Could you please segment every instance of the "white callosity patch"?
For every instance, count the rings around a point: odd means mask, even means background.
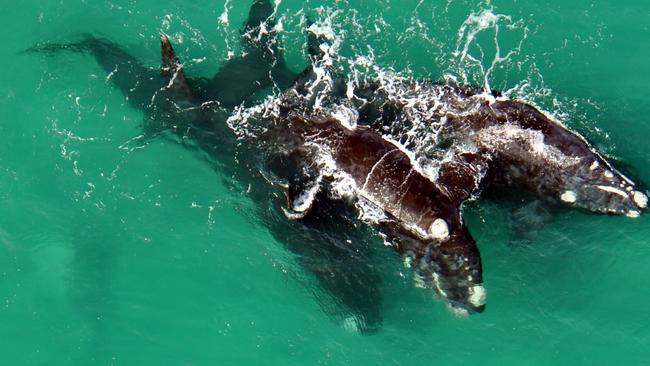
[[[637,191],[636,191],[632,193],[632,195],[633,199],[639,208],[643,209],[647,208],[648,202],[648,197],[644,193]]]
[[[441,218],[437,218],[431,225],[429,229],[429,233],[432,238],[439,240],[444,240],[448,239],[450,234],[449,230],[449,226],[445,220]]]
[[[486,297],[486,292],[485,288],[481,285],[476,285],[469,288],[469,297],[468,299],[469,303],[476,307],[479,307],[485,305]]]
[[[603,191],[618,195],[624,198],[627,198],[628,196],[626,192],[617,188],[608,186],[598,185],[595,187]]]
[[[560,195],[560,199],[564,202],[569,203],[575,203],[577,199],[577,196],[575,192],[573,191],[567,190],[569,191],[565,191]]]

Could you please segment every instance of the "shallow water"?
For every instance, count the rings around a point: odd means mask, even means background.
[[[323,311],[315,286],[288,251],[260,223],[245,188],[232,185],[198,154],[163,139],[144,145],[132,140],[142,132],[143,113],[132,108],[91,57],[66,52],[54,57],[17,53],[39,42],[77,40],[84,32],[104,36],[120,44],[153,69],[159,64],[158,35],[160,29],[171,35],[188,74],[210,76],[231,53],[239,53],[238,30],[246,16],[249,1],[196,1],[186,5],[176,1],[47,2],[29,0],[5,6],[0,18],[6,29],[1,56],[0,81],[0,267],[0,357],[5,365],[169,364],[334,365],[354,364],[527,365],[646,364],[650,358],[649,303],[650,219],[600,216],[563,210],[525,242],[512,237],[508,212],[520,207],[499,197],[468,204],[464,216],[481,250],[488,297],[487,311],[464,319],[456,318],[425,289],[418,289],[396,255],[378,240],[377,265],[381,268],[383,328],[373,335],[351,334]],[[536,104],[580,132],[640,182],[649,182],[650,86],[650,5],[643,1],[546,1],[544,5],[507,1],[284,1],[277,8],[284,27],[280,34],[290,66],[298,72],[308,64],[304,52],[304,15],[317,20],[332,18],[335,35],[342,40],[341,54],[349,59],[368,57],[381,70],[437,80],[449,74],[463,81],[491,87]]]

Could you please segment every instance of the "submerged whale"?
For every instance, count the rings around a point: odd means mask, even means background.
[[[245,56],[229,60],[212,79],[188,79],[167,35],[161,35],[162,72],[153,73],[111,41],[89,37],[77,43],[40,45],[34,51],[54,53],[64,49],[92,54],[108,72],[119,69],[112,79],[135,106],[148,112],[145,128],[149,135],[171,134],[185,138],[181,141],[206,152],[225,169],[252,187],[251,196],[259,204],[261,216],[271,208],[290,220],[271,215],[262,219],[273,235],[301,258],[304,266],[351,316],[342,315],[343,320],[361,331],[377,329],[381,325],[379,279],[374,266],[344,241],[358,229],[355,217],[362,215],[413,268],[418,282],[435,290],[458,313],[481,312],[485,307],[486,292],[483,285],[481,258],[475,242],[462,219],[463,202],[478,197],[485,187],[500,186],[528,191],[550,201],[595,212],[636,217],[647,210],[647,195],[616,169],[583,138],[529,104],[462,85],[396,78],[389,85],[380,79],[356,83],[336,73],[328,40],[312,31],[307,41],[311,64],[299,75],[287,69],[271,31],[274,11],[268,0],[255,0],[243,32]],[[280,90],[261,102],[254,100],[254,95],[272,86]],[[326,269],[313,263],[324,256],[331,260]],[[285,202],[277,198],[277,191],[284,192]],[[260,37],[245,36],[259,30]],[[364,212],[376,212],[369,219]]]

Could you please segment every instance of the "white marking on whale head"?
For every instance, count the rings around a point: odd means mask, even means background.
[[[570,203],[575,203],[577,199],[577,197],[576,193],[570,190],[566,190],[568,191],[564,191],[560,196],[560,198],[563,202]]]
[[[616,188],[607,186],[598,185],[595,187],[603,191],[618,195],[622,197],[626,198],[628,197],[626,193],[626,192]]]
[[[435,239],[442,240],[446,240],[449,236],[449,229],[448,225],[445,220],[439,218],[434,220],[429,229],[429,235]]]
[[[648,198],[644,193],[637,191],[636,191],[632,193],[633,200],[639,208],[643,209],[647,208],[648,202]]]
[[[469,288],[469,303],[476,307],[479,307],[485,305],[486,299],[486,292],[485,288],[481,285],[476,285]]]

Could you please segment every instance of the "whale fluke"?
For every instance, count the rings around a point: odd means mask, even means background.
[[[164,87],[172,91],[176,96],[175,100],[189,100],[193,98],[192,93],[184,72],[183,67],[179,60],[167,35],[161,33],[160,37],[162,62],[161,69],[163,77],[168,79],[168,84]]]

